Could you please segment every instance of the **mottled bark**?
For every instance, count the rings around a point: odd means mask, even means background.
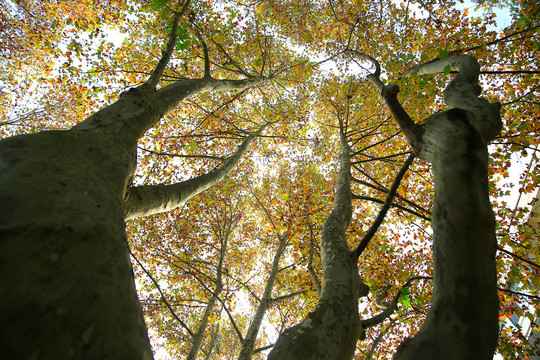
[[[414,125],[414,132],[404,131],[418,156],[432,163],[435,185],[434,205],[432,214],[434,262],[433,266],[434,286],[430,309],[425,322],[417,335],[403,344],[396,355],[396,359],[492,359],[497,342],[498,332],[498,306],[495,255],[496,250],[495,221],[489,197],[487,165],[488,161],[487,142],[497,135],[502,126],[498,103],[492,104],[478,97],[480,90],[478,83],[479,65],[472,56],[451,56],[447,59],[435,61],[414,69],[418,73],[442,72],[447,66],[460,73],[445,90],[444,98],[450,110],[434,114],[422,126]],[[382,93],[401,127],[404,119],[398,119],[404,112],[396,97],[398,89],[392,85]]]
[[[361,282],[358,273],[356,256],[349,249],[345,235],[351,219],[352,210],[350,184],[350,150],[346,142],[342,141],[341,163],[333,209],[323,225],[321,240],[321,256],[324,273],[322,288],[318,303],[314,311],[309,314],[305,320],[295,326],[284,331],[279,337],[268,357],[269,360],[317,360],[338,360],[351,359],[354,354],[359,334],[361,330],[358,312],[358,300],[365,285]]]

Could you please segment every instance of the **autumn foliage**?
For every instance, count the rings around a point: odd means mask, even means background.
[[[187,99],[138,142],[138,163],[133,185],[173,183],[205,173],[224,163],[245,137],[265,123],[271,123],[226,180],[173,211],[126,222],[139,293],[156,357],[185,358],[213,294],[218,296],[207,320],[199,356],[214,359],[237,357],[254,312],[260,303],[281,238],[286,240],[268,310],[257,337],[253,359],[264,358],[280,333],[308,315],[317,301],[322,272],[319,246],[322,224],[331,210],[339,162],[339,125],[348,127],[352,156],[353,217],[346,237],[351,250],[356,248],[378,212],[399,169],[412,151],[373,87],[365,79],[371,66],[346,54],[348,48],[375,56],[382,65],[385,80],[400,85],[403,105],[417,123],[445,107],[440,95],[453,73],[408,78],[404,73],[412,66],[454,53],[474,55],[482,65],[483,97],[502,103],[504,128],[490,146],[490,191],[497,222],[500,317],[499,354],[508,359],[528,359],[540,349],[511,320],[519,317],[534,321],[540,316],[539,227],[530,214],[539,186],[540,104],[538,100],[540,57],[539,21],[534,6],[516,7],[506,21],[500,21],[492,6],[469,7],[451,0],[415,1],[227,1],[193,0],[179,24],[177,46],[160,85],[184,78],[201,78],[204,74],[204,46],[208,48],[212,77],[237,79],[266,76],[271,82],[242,91],[202,94]],[[186,3],[174,0],[122,1],[4,1],[0,1],[0,137],[69,128],[147,79],[164,51],[173,13]],[[398,309],[383,322],[366,330],[365,338],[357,343],[356,358],[391,358],[400,342],[416,333],[425,318],[431,294],[431,203],[433,188],[430,165],[416,160],[404,177],[389,212],[358,264],[361,278],[371,290],[359,307],[362,320],[375,316],[400,292]]]

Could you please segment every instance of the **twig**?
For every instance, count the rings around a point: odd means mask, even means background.
[[[184,322],[178,317],[165,297],[159,285],[152,275],[150,274],[134,254],[133,254],[130,249],[129,252],[132,257],[138,264],[152,281],[156,287],[160,294],[163,301],[173,316],[186,330],[193,338],[194,334]]]

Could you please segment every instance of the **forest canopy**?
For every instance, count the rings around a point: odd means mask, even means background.
[[[381,81],[399,86],[401,103],[416,124],[445,109],[442,92],[456,75],[449,67],[441,74],[409,76],[407,70],[432,60],[457,55],[473,55],[481,67],[479,81],[484,99],[501,103],[502,131],[489,145],[489,193],[496,221],[499,328],[498,352],[504,359],[526,359],[536,354],[540,346],[530,342],[516,318],[535,322],[540,314],[538,225],[530,214],[538,191],[540,124],[540,32],[539,7],[532,1],[477,1],[470,3],[449,0],[411,1],[314,0],[290,1],[209,0],[71,1],[0,0],[0,138],[73,128],[102,108],[130,94],[147,81],[170,48],[167,42],[174,29],[174,49],[158,82],[158,89],[186,79],[250,80],[250,86],[229,91],[202,92],[187,98],[143,134],[137,144],[137,165],[129,186],[136,187],[180,183],[225,167],[239,157],[238,163],[218,184],[165,212],[134,212],[126,222],[131,261],[155,357],[221,359],[242,356],[265,359],[280,334],[311,315],[319,299],[323,274],[320,240],[325,220],[334,207],[344,140],[350,148],[352,210],[345,241],[352,252],[371,236],[356,263],[365,294],[357,305],[364,329],[355,349],[355,359],[391,358],[401,343],[418,332],[429,310],[432,291],[432,204],[434,185],[431,163],[412,157],[413,149],[390,114],[379,91],[366,78],[375,71],[372,63],[354,53],[371,55],[381,65]],[[508,18],[503,19],[494,12],[502,9]]]

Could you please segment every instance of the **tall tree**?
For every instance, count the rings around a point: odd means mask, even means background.
[[[445,224],[453,220],[457,229],[477,214],[454,221],[455,206],[487,209],[486,201],[485,147],[460,147],[470,140],[459,136],[463,121],[451,122],[443,138],[436,131],[445,118],[475,118],[456,109],[447,110],[441,95],[452,77],[463,78],[463,66],[453,67],[454,56],[473,55],[481,65],[478,81],[490,102],[501,102],[502,133],[490,141],[487,186],[495,212],[497,282],[500,302],[499,352],[507,358],[534,354],[521,329],[510,321],[517,316],[533,319],[538,310],[538,248],[530,241],[537,230],[524,221],[529,209],[513,205],[519,192],[523,199],[538,188],[538,64],[538,28],[527,2],[517,7],[505,29],[496,28],[493,8],[465,9],[454,0],[410,1],[257,1],[165,0],[129,1],[16,1],[1,2],[0,69],[0,161],[1,291],[10,295],[0,317],[4,349],[20,357],[74,354],[78,349],[89,356],[151,357],[132,278],[124,220],[131,252],[161,286],[161,295],[138,264],[133,269],[156,357],[167,351],[174,357],[187,357],[196,329],[201,329],[199,358],[242,357],[263,358],[278,339],[271,356],[304,354],[300,344],[290,340],[306,327],[305,338],[327,332],[329,339],[343,333],[343,345],[333,353],[356,358],[391,357],[408,336],[399,356],[416,356],[417,343],[430,340],[425,350],[438,352],[432,329],[445,333],[455,346],[472,352],[473,345],[461,346],[465,325],[472,329],[474,316],[487,319],[486,334],[475,333],[479,350],[493,351],[493,277],[486,274],[485,283],[491,292],[482,298],[472,283],[482,270],[492,274],[494,265],[485,248],[456,259],[447,258]],[[232,238],[222,274],[223,288],[205,328],[200,304],[211,299],[219,246],[207,240],[212,208],[218,200],[241,205],[242,217]],[[381,81],[400,85],[399,97],[418,134],[407,138],[388,114],[379,94],[365,79],[373,64],[357,53],[370,54],[385,66]],[[444,196],[448,183],[456,183],[455,172],[445,173],[447,163],[478,172],[477,189],[470,198]],[[267,312],[257,311],[268,274],[272,274],[276,235],[288,240]],[[331,254],[345,261],[352,274],[336,284]],[[383,93],[399,119],[404,114],[395,96],[397,88],[389,84]],[[403,71],[434,58],[441,60],[418,70],[426,74],[408,78]],[[444,160],[425,146],[426,139],[450,148]],[[438,323],[441,312],[460,321],[463,326],[452,330]],[[481,155],[477,164],[462,162],[458,150]],[[333,325],[328,321],[329,303],[344,320]],[[219,181],[220,194],[194,195]],[[467,268],[474,256],[485,256],[485,267]],[[485,303],[490,305],[463,320],[464,311]],[[259,332],[250,331],[249,346],[240,347],[250,323]],[[351,289],[365,283],[370,292],[361,297]],[[322,340],[310,349],[313,353],[330,351]],[[476,295],[454,298],[453,286]],[[473,221],[470,226],[487,235],[486,228]],[[408,138],[420,159],[413,162]],[[427,74],[432,65],[439,74]],[[480,241],[467,243],[469,251]],[[454,208],[443,217],[441,209]],[[494,219],[485,211],[487,224]],[[169,45],[161,46],[168,33]]]
[[[62,357],[81,358],[119,357],[149,359],[152,355],[140,306],[137,300],[129,258],[124,219],[171,209],[217,182],[232,170],[261,129],[246,138],[235,154],[220,167],[208,173],[175,185],[131,186],[130,182],[136,163],[137,140],[149,129],[187,97],[201,92],[243,89],[261,83],[262,78],[235,80],[218,80],[211,77],[208,52],[203,42],[205,70],[203,78],[180,80],[158,89],[159,82],[176,46],[178,23],[188,8],[189,0],[174,13],[173,23],[166,49],[150,77],[141,85],[123,93],[119,100],[95,113],[69,130],[44,132],[11,137],[0,142],[2,200],[1,227],[2,236],[0,265],[3,275],[1,289],[6,307],[2,312],[2,342],[9,358],[58,358]]]

